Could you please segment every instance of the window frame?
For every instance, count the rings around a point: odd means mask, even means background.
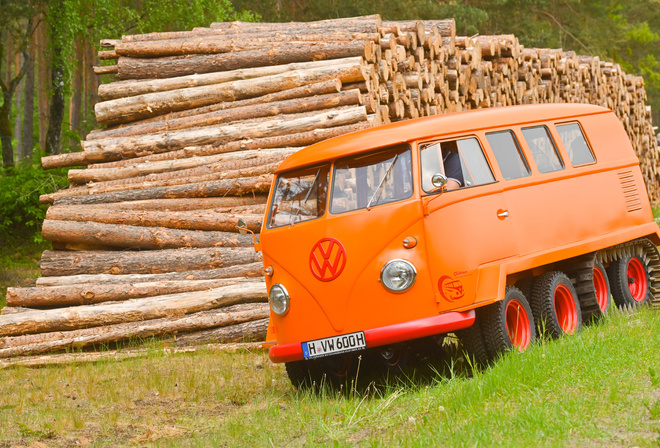
[[[517,132],[511,128],[506,128],[484,133],[484,136],[494,157],[501,176],[503,181],[513,181],[526,178],[532,176],[532,172],[527,155],[523,149]],[[490,135],[499,134],[508,133],[511,137],[523,168],[527,172],[520,176],[507,178],[502,169],[502,165],[497,155],[497,151],[492,144],[488,137]]]
[[[566,170],[566,165],[563,159],[556,142],[547,124],[542,124],[531,126],[521,127],[520,130],[525,144],[529,150],[531,157],[534,162],[534,166],[539,174],[551,174]],[[539,164],[526,135],[525,134],[525,130],[543,128],[550,143],[553,151],[560,165],[560,168],[549,171],[541,171],[539,168]],[[543,152],[542,148],[540,151]]]
[[[554,123],[554,127],[560,142],[561,142],[566,154],[567,155],[572,167],[578,167],[587,166],[592,164],[596,164],[598,160],[591,144],[586,133],[585,134],[584,129],[579,121],[573,120],[574,121],[562,122]],[[574,164],[571,158],[569,153],[568,148],[561,137],[561,133],[559,130],[559,126],[571,125],[572,124],[577,125],[579,129],[585,143],[593,159],[592,161],[578,164]]]

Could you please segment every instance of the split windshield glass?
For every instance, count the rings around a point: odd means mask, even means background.
[[[325,214],[328,192],[328,185],[330,168],[330,164],[323,165],[282,174],[278,177],[267,222],[267,226],[271,228],[289,225],[321,217]]]
[[[413,192],[411,151],[409,145],[398,145],[375,153],[357,155],[338,160],[335,164],[330,212],[336,214],[366,208],[370,209],[376,206],[409,198]]]

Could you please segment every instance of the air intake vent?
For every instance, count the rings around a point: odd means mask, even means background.
[[[638,189],[632,170],[618,172],[618,174],[625,200],[626,207],[628,212],[636,211],[642,209],[640,195]]]

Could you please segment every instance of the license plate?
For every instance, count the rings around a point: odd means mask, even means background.
[[[354,351],[366,348],[366,340],[363,331],[349,334],[315,340],[302,343],[302,348],[305,359],[313,358]]]

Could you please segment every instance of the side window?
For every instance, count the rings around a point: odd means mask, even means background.
[[[494,182],[494,177],[477,138],[468,138],[438,142],[423,147],[421,151],[421,159],[422,187],[424,191],[431,192],[438,190],[432,185],[431,178],[436,173],[442,173],[450,180],[446,188],[448,190]]]
[[[539,172],[542,173],[548,173],[564,169],[564,167],[557,150],[548,130],[545,126],[535,126],[537,127],[523,128],[522,131],[523,135],[530,149]]]
[[[499,132],[487,133],[486,137],[492,149],[503,176],[505,180],[509,180],[529,176],[530,172],[527,162],[512,131],[501,131]]]
[[[571,162],[573,166],[581,165],[595,162],[594,156],[587,143],[582,130],[578,123],[570,123],[566,124],[556,125],[559,136],[569,156]]]

